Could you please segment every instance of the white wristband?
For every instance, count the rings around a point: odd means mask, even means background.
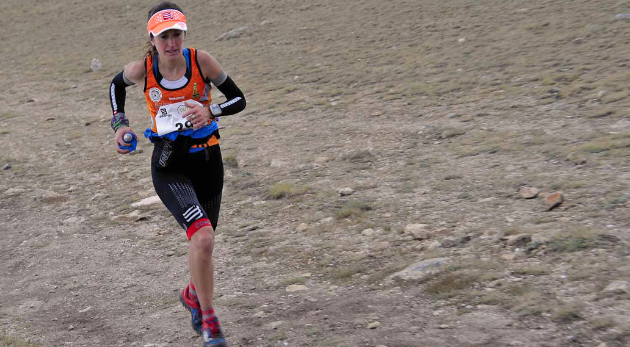
[[[219,116],[222,114],[222,110],[218,104],[211,104],[209,105],[210,113],[215,117]]]

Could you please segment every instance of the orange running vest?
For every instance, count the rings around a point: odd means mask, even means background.
[[[146,71],[144,92],[147,106],[151,116],[152,124],[151,130],[157,134],[156,123],[156,118],[159,107],[170,104],[192,99],[199,102],[208,107],[211,101],[211,85],[205,81],[198,63],[195,48],[186,48],[183,52],[187,59],[187,65],[191,72],[189,80],[183,87],[175,89],[167,89],[161,86],[158,82],[155,75],[155,68],[152,54],[145,58],[145,69]],[[215,145],[219,143],[218,139],[213,135],[206,144],[200,145],[195,145],[191,148],[200,148]],[[207,123],[210,124],[211,120]]]

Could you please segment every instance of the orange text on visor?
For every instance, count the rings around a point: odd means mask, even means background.
[[[157,36],[163,32],[167,30],[175,29],[185,31],[187,30],[186,19],[185,15],[181,12],[177,10],[167,9],[168,10],[163,10],[156,13],[150,18],[148,22],[147,27],[148,34],[152,34],[153,36]]]

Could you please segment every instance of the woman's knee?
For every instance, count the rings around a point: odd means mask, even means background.
[[[201,228],[192,236],[191,241],[191,247],[195,248],[196,251],[203,253],[207,253],[212,254],[213,249],[214,245],[214,232],[211,226],[208,226]]]

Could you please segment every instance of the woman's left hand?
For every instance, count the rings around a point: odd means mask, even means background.
[[[182,116],[182,118],[185,118],[192,123],[193,129],[198,129],[208,124],[211,117],[209,108],[208,108],[203,105],[190,101],[186,101],[185,104],[189,109]]]

